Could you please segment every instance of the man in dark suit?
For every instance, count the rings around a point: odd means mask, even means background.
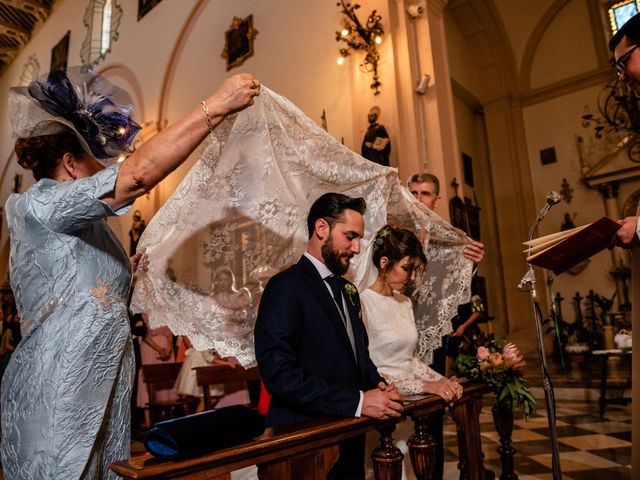
[[[262,296],[255,328],[256,358],[265,387],[272,397],[267,416],[267,424],[275,426],[296,422],[318,416],[370,417],[384,419],[399,416],[402,409],[399,396],[393,385],[386,385],[369,356],[367,335],[362,321],[359,297],[355,286],[341,277],[348,270],[351,258],[360,251],[360,240],[364,232],[363,214],[366,207],[364,199],[329,193],[320,197],[311,207],[307,221],[310,239],[307,250],[298,263],[273,277],[268,283]],[[364,436],[341,442],[339,458],[329,475],[328,479],[364,479]]]

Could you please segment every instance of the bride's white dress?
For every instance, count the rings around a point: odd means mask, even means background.
[[[369,353],[380,374],[390,383],[394,383],[401,395],[423,394],[423,381],[436,381],[443,377],[427,365],[418,357],[416,350],[418,339],[418,334],[414,318],[412,301],[407,297],[398,293],[391,296],[384,296],[368,289],[360,293],[363,315],[369,339]]]
[[[403,295],[383,296],[370,289],[367,289],[360,294],[364,320],[369,338],[369,353],[380,374],[390,383],[395,383],[400,395],[409,395],[423,393],[423,381],[438,381],[442,377],[417,357],[416,349],[418,334],[415,324],[411,299]],[[413,433],[414,425],[410,419],[397,425],[393,436],[397,447],[404,453],[402,480],[415,479],[410,460],[409,450],[406,442]],[[366,440],[366,474],[368,479],[373,479],[373,468],[371,458],[373,451],[379,444],[379,432],[368,432]]]
[[[352,259],[351,278],[361,290],[373,283],[377,272],[371,263],[372,238],[386,222],[402,228],[424,229],[426,233],[425,249],[429,262],[428,274],[415,297],[415,315],[419,338],[418,354],[427,363],[431,363],[431,353],[449,329],[459,303],[467,303],[472,264],[460,253],[469,238],[417,201],[400,182],[396,169],[377,165],[361,157],[337,141],[287,100],[262,86],[253,106],[227,118],[211,134],[207,147],[174,193],[153,218],[141,238],[138,249],[146,249],[150,261],[148,272],[139,272],[132,300],[132,309],[149,313],[151,326],[168,325],[175,335],[188,335],[196,350],[214,349],[221,357],[235,356],[245,367],[255,363],[253,344],[253,317],[245,322],[233,322],[222,308],[212,307],[206,300],[213,272],[221,266],[229,266],[234,272],[238,287],[246,287],[253,295],[261,290],[256,273],[264,270],[276,272],[296,262],[305,249],[308,240],[306,219],[310,205],[322,194],[332,191],[365,198],[367,205],[365,217],[365,235],[361,243],[361,253]]]

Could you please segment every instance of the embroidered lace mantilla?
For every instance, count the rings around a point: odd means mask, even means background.
[[[150,262],[148,273],[140,273],[132,299],[132,309],[149,313],[151,328],[167,324],[176,335],[188,335],[197,350],[213,349],[222,357],[235,356],[244,367],[256,362],[253,347],[253,323],[263,284],[274,273],[296,262],[307,247],[306,216],[311,205],[321,194],[332,191],[367,199],[366,234],[348,275],[361,291],[373,282],[377,272],[371,261],[373,235],[387,222],[405,228],[426,230],[425,248],[429,261],[429,268],[423,283],[414,296],[416,322],[419,334],[419,355],[427,363],[431,363],[432,351],[440,345],[442,335],[451,332],[450,319],[456,314],[457,304],[468,302],[471,265],[460,253],[468,238],[414,199],[399,181],[396,169],[379,166],[361,157],[334,139],[286,99],[264,87],[254,106],[227,118],[211,134],[211,143],[168,201],[156,214],[143,234],[138,249],[146,249]],[[236,288],[244,287],[250,290],[254,301],[242,317],[210,301],[212,273],[222,266],[229,266],[235,274]]]

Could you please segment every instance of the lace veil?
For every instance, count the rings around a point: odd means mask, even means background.
[[[254,106],[229,117],[215,129],[210,138],[211,143],[171,197],[152,219],[141,239],[138,249],[146,249],[149,259],[149,271],[140,273],[132,298],[132,310],[148,312],[152,328],[167,324],[176,335],[187,335],[197,350],[213,349],[222,357],[235,356],[244,367],[254,364],[253,326],[262,288],[270,276],[296,262],[305,249],[307,241],[306,217],[311,204],[323,193],[333,191],[366,198],[365,236],[361,244],[361,253],[354,258],[348,275],[361,290],[372,284],[377,272],[371,261],[372,238],[385,223],[426,231],[425,250],[430,263],[425,278],[414,295],[415,313],[419,334],[419,355],[430,364],[433,349],[440,345],[441,336],[449,332],[458,304],[468,301],[472,263],[462,257],[461,249],[470,239],[415,200],[400,183],[395,169],[377,165],[363,158],[335,140],[286,99],[264,87]],[[226,309],[211,301],[212,273],[225,265],[235,273],[236,287],[251,291],[252,302],[241,315]]]

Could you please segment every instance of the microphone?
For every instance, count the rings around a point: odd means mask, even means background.
[[[558,192],[554,191],[550,191],[546,196],[546,203],[540,211],[535,221],[530,230],[528,240],[531,240],[539,224],[547,214],[551,207],[557,204],[562,200],[562,196]]]
[[[549,206],[552,206],[558,203],[562,200],[562,196],[557,192],[556,191],[552,191],[548,193],[546,197],[546,201]]]

